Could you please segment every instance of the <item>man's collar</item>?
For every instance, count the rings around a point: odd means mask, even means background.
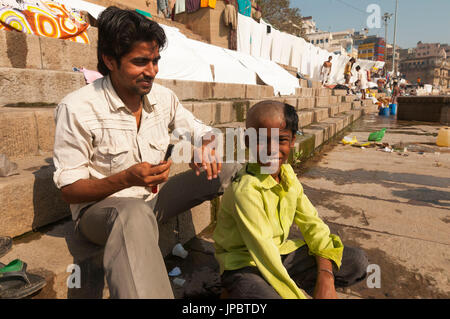
[[[122,100],[118,95],[112,84],[111,77],[108,75],[104,77],[103,86],[107,100],[111,110],[115,112],[121,108],[125,108],[129,110]],[[143,103],[143,107],[146,112],[150,113],[153,109],[154,105],[157,104],[156,100],[156,96],[153,94],[154,90],[152,89],[149,94],[142,97]]]

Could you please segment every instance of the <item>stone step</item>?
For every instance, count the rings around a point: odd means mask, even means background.
[[[0,225],[0,234],[7,236],[16,237],[39,228],[61,220],[71,215],[70,214],[69,205],[62,200],[60,192],[53,183],[53,174],[55,170],[52,158],[52,153],[48,153],[40,156],[31,156],[20,159],[12,159],[10,160],[18,165],[18,175],[0,178],[0,216],[2,216],[2,222]],[[171,168],[170,177],[174,176],[190,169],[187,163],[174,163]],[[196,215],[196,228],[199,232],[209,224],[209,213],[203,216],[199,214]],[[209,212],[208,204],[202,204],[198,209],[202,210],[206,209]]]
[[[344,114],[340,114],[332,118],[328,118],[320,122],[311,124],[302,130],[305,134],[314,136],[314,148],[318,148],[325,142],[332,138],[346,127],[359,118],[363,115],[363,110],[353,110]]]
[[[17,105],[28,106],[48,104],[53,105],[57,104],[61,99],[69,93],[84,86],[85,84],[84,76],[78,72],[54,71],[50,70],[28,69],[10,68],[0,67],[0,86],[2,90],[2,94],[0,98],[0,106],[10,106]]]
[[[57,223],[39,230],[14,239],[12,251],[0,260],[6,263],[16,258],[20,258],[28,263],[28,271],[45,276],[48,285],[34,298],[108,298],[109,294],[104,279],[104,274],[102,270],[102,248],[91,244],[74,232],[74,223],[66,219]],[[184,244],[203,230],[210,224],[212,219],[211,212],[214,208],[210,202],[206,202],[182,214],[166,223],[159,225],[160,233],[160,247],[164,256],[168,256],[173,246],[178,242]],[[327,119],[303,129],[304,135],[297,138],[295,146],[295,150],[311,148],[308,153],[313,151],[360,116],[363,111],[359,110]],[[21,175],[25,171],[33,174],[40,170],[50,170],[49,161],[45,161],[46,156],[42,156],[33,162],[29,159],[19,161]],[[66,270],[73,264],[79,265],[81,273],[81,289],[68,288],[67,280],[71,274]],[[243,121],[217,125],[217,127],[244,127]],[[179,165],[178,172],[184,171],[188,166]],[[299,112],[312,114],[311,109]],[[29,168],[25,168],[23,162],[27,161]],[[0,228],[0,233],[8,235],[4,230]],[[0,215],[4,217],[4,211]],[[0,191],[4,190],[0,186]]]

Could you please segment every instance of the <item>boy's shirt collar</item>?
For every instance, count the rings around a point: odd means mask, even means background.
[[[261,174],[261,168],[260,164],[256,163],[248,163],[246,168],[246,172],[251,174],[259,179],[261,184],[261,187],[265,189],[270,189],[279,185],[273,177],[269,174]],[[280,184],[288,188],[292,186],[296,177],[295,173],[292,168],[290,164],[282,164],[280,172]]]

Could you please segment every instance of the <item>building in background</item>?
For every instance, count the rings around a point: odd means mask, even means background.
[[[431,84],[436,88],[440,89],[442,93],[450,92],[450,60],[447,54],[448,45],[442,45],[438,43],[426,43],[418,42],[416,49],[408,49],[408,51],[400,51],[400,71],[409,82],[417,83],[417,78],[420,77],[423,84]]]
[[[303,23],[302,27],[305,35],[308,35],[317,31],[316,23],[315,22],[312,18],[312,16],[307,16],[309,17],[303,17],[302,20]]]
[[[358,59],[365,59],[373,61],[385,61],[385,49],[386,45],[384,39],[376,36],[370,36],[366,38],[358,41]]]
[[[307,38],[310,43],[323,49],[327,50],[331,53],[340,54],[345,54],[350,55],[354,54],[353,43],[353,39],[354,29],[348,29],[348,30],[336,32],[318,31],[311,33],[307,34]]]
[[[393,60],[393,47],[391,44],[387,44],[386,46],[385,63],[386,61],[385,68],[386,70],[391,71],[392,71],[393,64],[392,66]],[[397,72],[399,68],[398,67],[400,61],[401,51],[402,49],[398,46],[396,46],[395,56],[396,64],[396,70]]]

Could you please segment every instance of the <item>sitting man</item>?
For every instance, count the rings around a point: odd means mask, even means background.
[[[90,241],[104,247],[103,264],[111,298],[174,298],[161,251],[158,245],[158,222],[166,220],[220,194],[231,180],[232,174],[241,167],[233,164],[222,166],[208,140],[202,138],[212,130],[183,107],[173,92],[155,83],[160,53],[166,42],[165,32],[158,24],[133,11],[110,7],[102,12],[98,20],[98,68],[104,77],[66,96],[56,108],[56,129],[54,151],[55,174],[54,182],[61,190],[63,199],[70,204],[76,229]],[[195,150],[203,156],[191,164],[193,170],[174,176],[155,194],[155,187],[168,180],[171,161],[162,161],[170,140],[169,130],[180,130],[203,140],[201,146]]]
[[[302,289],[315,298],[337,298],[335,287],[351,286],[365,278],[368,261],[364,252],[359,248],[344,247],[339,237],[330,233],[328,226],[320,219],[316,210],[307,197],[292,167],[286,163],[295,141],[298,124],[298,118],[295,108],[289,105],[274,101],[265,101],[257,104],[248,111],[246,123],[247,129],[256,129],[267,128],[267,136],[258,136],[257,147],[250,147],[251,154],[258,152],[257,163],[248,163],[241,169],[225,192],[217,219],[217,224],[213,237],[215,241],[216,257],[220,266],[222,284],[230,298],[237,299],[247,298],[256,299],[305,298]],[[299,228],[305,240],[288,240],[289,231],[294,221]],[[262,162],[260,156],[264,153],[264,149],[271,150],[268,159]],[[272,128],[279,132],[273,136]],[[267,173],[269,164],[272,173]]]

